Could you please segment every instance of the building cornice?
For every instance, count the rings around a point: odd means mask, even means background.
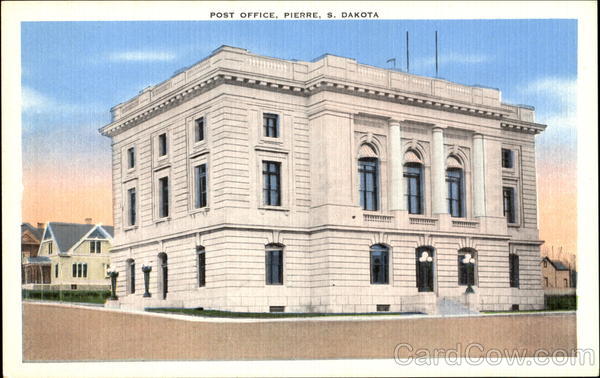
[[[290,94],[296,96],[308,97],[323,92],[332,92],[418,107],[502,121],[502,127],[525,133],[540,133],[546,126],[514,119],[513,116],[520,117],[521,108],[500,103],[496,106],[462,101],[458,98],[451,98],[415,92],[407,88],[394,87],[390,85],[384,86],[373,83],[359,82],[351,77],[336,77],[332,74],[318,74],[303,81],[297,80],[293,77],[281,77],[258,72],[250,72],[242,71],[246,66],[227,67],[228,64],[213,62],[213,66],[207,60],[150,89],[143,90],[140,95],[129,101],[113,108],[113,121],[99,130],[103,136],[113,136],[179,105],[222,84],[226,84]],[[244,57],[254,64],[272,65],[273,70],[282,67],[275,65],[294,64],[292,62],[255,56],[245,53]],[[483,90],[476,87],[460,86],[430,78],[422,78],[406,74],[401,74],[412,80],[419,80],[432,85],[452,85],[459,90]],[[400,73],[358,65],[358,69],[369,69],[378,74],[395,75]],[[187,83],[185,78],[198,76]],[[206,67],[210,69],[200,74]]]

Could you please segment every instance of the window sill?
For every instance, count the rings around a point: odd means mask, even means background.
[[[209,212],[210,211],[210,207],[206,206],[207,207],[198,208],[194,208],[190,211],[190,215],[205,214]]]
[[[138,228],[138,225],[133,225],[125,227],[124,226],[123,231],[125,231],[126,232],[134,230]]]
[[[260,210],[271,210],[276,211],[289,212],[289,208],[280,206],[272,206],[265,205],[257,207]]]
[[[189,155],[190,158],[193,158],[209,153],[208,147],[206,142],[197,142],[192,146],[192,150]]]
[[[154,220],[154,223],[157,224],[167,222],[167,223],[172,219],[169,217],[165,217],[163,218],[159,218]]]
[[[507,227],[512,228],[520,228],[521,226],[521,224],[519,223],[507,223]]]

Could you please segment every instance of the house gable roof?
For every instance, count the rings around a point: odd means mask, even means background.
[[[23,235],[27,230],[34,237],[40,242],[43,234],[43,229],[37,228],[26,222],[21,224],[21,235]]]
[[[547,257],[544,257],[544,260],[548,261],[555,269],[556,270],[560,271],[569,270],[563,263],[557,260],[552,260]]]
[[[95,226],[91,224],[61,223],[63,222],[49,222],[48,227],[51,232],[60,252],[67,252],[84,236]]]
[[[71,243],[67,249],[61,249],[61,252],[67,252],[72,249],[76,248],[87,239],[96,239],[107,240],[112,241],[113,236],[112,235],[113,230],[114,230],[112,226],[95,225],[87,224],[72,224],[70,225],[83,226],[89,226],[86,228],[80,228],[81,233],[79,237]],[[75,237],[75,234],[72,235]]]

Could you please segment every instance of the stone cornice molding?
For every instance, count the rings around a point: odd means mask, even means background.
[[[511,114],[504,109],[481,105],[466,104],[462,105],[455,101],[450,101],[425,95],[411,94],[403,92],[370,88],[363,85],[359,86],[350,85],[330,79],[321,81],[305,86],[301,84],[293,85],[286,83],[277,82],[266,77],[262,80],[234,74],[223,73],[227,70],[217,70],[218,72],[202,80],[194,82],[180,88],[177,92],[146,105],[134,112],[128,111],[129,104],[134,105],[133,109],[138,106],[139,97],[125,104],[122,109],[125,115],[121,118],[99,129],[100,133],[105,136],[113,136],[185,102],[222,84],[228,84],[279,92],[300,96],[308,97],[323,91],[329,91],[402,104],[491,119],[507,120],[501,123],[502,127],[517,131],[528,133],[538,133],[546,129],[544,125],[505,118]]]

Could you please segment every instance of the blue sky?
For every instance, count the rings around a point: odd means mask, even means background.
[[[88,176],[110,172],[110,140],[98,134],[97,129],[110,121],[109,111],[111,107],[136,95],[141,89],[167,79],[177,70],[194,64],[223,44],[246,48],[254,53],[288,59],[311,60],[325,53],[354,58],[361,63],[382,67],[391,67],[390,58],[397,58],[397,68],[405,69],[405,31],[410,33],[410,61],[411,73],[434,77],[434,32],[438,30],[440,45],[440,77],[459,83],[500,88],[505,102],[536,106],[537,121],[549,124],[548,130],[538,137],[538,159],[546,165],[569,164],[575,168],[576,148],[575,122],[577,62],[577,22],[573,20],[543,20],[446,20],[300,21],[60,22],[25,22],[21,30],[22,86],[23,96],[22,123],[24,173],[34,175],[49,166],[74,175]]]

